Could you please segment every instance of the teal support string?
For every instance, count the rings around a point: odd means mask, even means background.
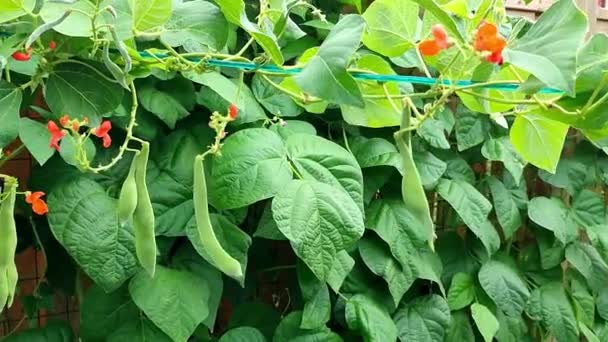
[[[453,85],[458,87],[474,85],[481,82],[466,80],[451,81],[449,80],[438,80],[437,78],[403,75],[387,75],[358,72],[352,72],[351,74],[355,79],[382,82],[388,82],[407,83],[432,86],[438,83],[447,86]],[[300,68],[291,68],[287,69],[272,65],[261,65],[253,63],[234,61],[228,61],[216,59],[206,59],[205,63],[210,66],[235,69],[249,72],[258,70],[283,75],[296,75],[303,70]],[[503,84],[485,84],[479,88],[507,91],[516,91],[521,85],[517,83],[507,83]],[[170,56],[164,53],[152,54],[146,51],[139,52],[141,57],[153,57],[161,59],[167,58]],[[564,92],[554,88],[546,87],[539,90],[539,93],[546,94],[560,94]],[[198,57],[188,56],[186,59],[197,62],[202,60]],[[0,32],[0,36],[8,36],[11,34],[4,32]]]

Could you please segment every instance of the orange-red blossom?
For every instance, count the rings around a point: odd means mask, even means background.
[[[48,213],[48,207],[46,203],[42,198],[46,193],[39,191],[33,192],[27,191],[25,194],[25,199],[26,203],[31,204],[33,212],[37,214],[42,215]]]
[[[434,56],[438,54],[442,50],[447,49],[450,45],[447,33],[442,25],[434,25],[431,30],[432,35],[434,39],[424,40],[418,44],[418,48],[420,52],[424,56]]]
[[[474,49],[481,52],[490,53],[485,57],[488,62],[500,65],[503,63],[502,51],[506,46],[508,42],[498,34],[498,29],[496,25],[491,23],[483,22],[478,29],[475,36]]]

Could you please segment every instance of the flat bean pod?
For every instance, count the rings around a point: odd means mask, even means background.
[[[7,195],[0,205],[0,268],[5,269],[11,265],[14,261],[17,244],[17,237],[16,224],[14,216],[14,211],[17,189],[17,182],[12,180],[6,180],[4,192]]]
[[[137,207],[138,201],[137,185],[135,177],[135,172],[137,165],[137,157],[139,154],[138,152],[133,158],[128,174],[122,186],[118,202],[118,216],[121,226],[125,226],[132,218]]]
[[[195,158],[194,162],[193,187],[194,185],[193,197],[196,223],[201,245],[210,257],[212,262],[219,270],[228,275],[235,278],[241,278],[243,275],[240,263],[225,251],[218,241],[212,226],[209,214],[207,194],[204,166],[204,156],[200,155]]]
[[[146,177],[147,165],[149,157],[149,144],[144,142],[140,153],[136,157],[135,179],[137,190],[137,206],[133,216],[133,226],[134,230],[136,254],[139,262],[149,275],[153,277],[155,273],[156,259],[157,249],[155,235],[155,220],[154,213],[146,183]]]

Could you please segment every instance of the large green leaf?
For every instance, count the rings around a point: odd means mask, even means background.
[[[566,260],[571,264],[584,276],[591,289],[598,292],[603,289],[608,281],[608,266],[599,253],[596,248],[589,244],[585,244],[580,242],[574,242],[567,247],[565,252]]]
[[[223,145],[221,156],[216,156],[213,160],[213,166],[208,185],[210,192],[210,202],[215,208],[230,209],[244,207],[261,200],[272,197],[282,190],[292,177],[283,142],[277,134],[267,129],[255,128],[240,131],[228,137]]]
[[[493,161],[499,161],[503,162],[504,166],[513,177],[516,182],[520,181],[526,162],[513,147],[507,135],[499,138],[491,138],[487,140],[482,147],[481,152],[486,159]]]
[[[598,85],[603,77],[604,71],[608,66],[608,58],[606,57],[608,53],[608,36],[604,33],[598,33],[593,35],[579,51],[577,61],[578,65],[577,68],[576,91],[580,93],[588,91],[593,91]]]
[[[451,322],[445,338],[445,342],[475,342],[475,336],[467,314],[463,311],[452,312]]]
[[[474,280],[469,274],[460,272],[454,275],[452,279],[448,293],[447,299],[449,306],[452,311],[459,310],[466,307],[474,301],[475,297],[475,285]]]
[[[104,341],[110,332],[125,322],[139,315],[139,311],[137,307],[131,299],[127,287],[123,287],[111,293],[107,293],[101,288],[97,286],[92,286],[86,293],[81,306],[80,315],[80,337],[87,341]]]
[[[124,323],[108,330],[110,334],[105,341],[108,342],[122,342],[126,341],[133,342],[146,342],[150,341],[161,342],[169,342],[173,341],[170,337],[161,330],[143,314],[139,313],[139,314],[131,316],[129,320],[123,321]]]
[[[236,124],[242,124],[262,120],[267,118],[265,112],[256,100],[248,86],[244,84],[239,86],[238,80],[233,80],[228,78],[217,72],[207,72],[205,73],[187,73],[186,77],[197,83],[204,85],[199,91],[197,97],[197,102],[203,105],[213,111],[217,111],[225,114],[230,103],[235,103],[239,111],[237,119],[233,122]]]
[[[68,10],[74,9],[70,15],[58,25],[52,28],[56,31],[64,35],[74,37],[88,37],[93,35],[91,19],[95,13],[97,7],[90,0],[82,0],[81,1],[71,2],[57,2],[45,1],[43,6],[40,11],[40,17],[46,22],[52,22],[60,18]],[[32,2],[34,1],[28,0],[26,2]],[[32,3],[32,9],[34,7]]]
[[[166,43],[174,47],[188,44],[189,47],[195,44],[201,46],[207,46],[215,50],[221,50],[226,44],[229,32],[229,27],[228,23],[222,14],[218,7],[209,2],[201,0],[186,2],[178,2],[174,7],[172,16],[166,24],[161,35],[161,40]]]
[[[331,342],[343,342],[342,338],[325,326],[317,329],[304,329],[300,328],[301,316],[302,318],[302,312],[298,311],[293,311],[284,318],[277,327],[272,341],[275,342],[291,342],[295,341],[302,342],[312,342],[316,341]]]
[[[480,113],[475,113],[466,109],[462,106],[459,106],[457,114],[457,118],[455,128],[458,150],[461,151],[465,150],[484,142],[488,134],[490,127],[490,122],[488,116]]]
[[[6,22],[17,18],[30,12],[34,9],[37,0],[12,0],[0,3],[0,23]]]
[[[0,122],[2,122],[2,128],[0,131],[0,148],[5,147],[15,139],[19,133],[19,114],[22,98],[22,90],[5,81],[0,80]]]
[[[355,80],[347,71],[347,66],[350,58],[357,49],[366,23],[361,16],[352,14],[343,17],[333,29],[324,41],[315,56],[310,59],[300,74],[295,77],[297,84],[306,92],[333,103],[363,107],[364,103],[360,90]]]
[[[209,314],[206,303],[209,298],[209,289],[205,280],[190,272],[171,269],[158,265],[154,278],[150,278],[145,272],[138,273],[131,281],[129,285],[129,291],[134,302],[158,327],[175,341],[186,341],[192,334],[196,328]]]
[[[525,304],[530,294],[526,285],[515,270],[508,265],[498,260],[488,260],[481,268],[478,275],[479,281],[483,289],[494,302],[498,308],[508,316],[520,316],[524,309]]]
[[[500,312],[496,312],[496,317],[499,323],[499,328],[496,334],[495,339],[500,342],[532,342],[532,338],[529,333],[527,323],[522,316],[512,317],[506,316]]]
[[[505,238],[511,238],[516,231],[521,226],[522,222],[520,213],[516,203],[512,195],[503,183],[496,178],[491,176],[485,179],[486,180],[490,189],[498,222],[502,228]]]
[[[252,80],[252,90],[255,97],[262,106],[272,114],[282,117],[291,117],[296,116],[302,113],[303,109],[295,103],[295,101],[288,95],[282,92],[277,89],[259,74],[255,74]]]
[[[350,149],[357,160],[361,168],[367,168],[377,166],[392,166],[401,171],[401,158],[396,146],[387,140],[376,137],[369,139],[362,136],[357,136],[349,142]]]
[[[555,172],[562,150],[567,132],[569,126],[558,121],[551,120],[539,115],[531,114],[523,114],[517,116],[510,132],[510,138],[514,148],[525,160],[538,167],[553,173]]]
[[[70,342],[76,340],[74,334],[69,322],[65,320],[49,319],[42,328],[33,328],[20,331],[3,338],[3,342],[45,342],[49,341],[58,342]]]
[[[222,335],[218,342],[265,342],[267,341],[264,335],[256,328],[243,326],[231,329]]]
[[[537,197],[532,199],[531,199],[528,205],[528,215],[531,220],[540,226],[551,231],[555,234],[556,238],[560,240],[564,245],[576,238],[577,232],[577,227],[568,210],[560,199],[556,198]]]
[[[362,335],[365,342],[375,342],[396,341],[397,337],[397,329],[388,312],[382,306],[378,305],[375,301],[364,295],[358,294],[348,299],[346,303],[345,314],[347,323],[350,328],[358,331]]]
[[[550,334],[559,342],[565,342],[578,341],[579,333],[577,327],[577,321],[573,310],[564,288],[560,282],[550,282],[536,289],[532,292],[526,307],[526,311],[529,317],[537,321],[541,321],[547,329]]]
[[[503,52],[504,60],[532,74],[546,85],[565,91],[570,95],[575,96],[574,85],[576,74],[576,60],[577,52],[582,43],[587,31],[587,19],[585,15],[575,4],[573,0],[560,0],[547,9],[542,15],[522,37],[509,44]]]
[[[250,36],[254,38],[257,42],[277,65],[282,65],[284,61],[283,56],[278,45],[276,36],[274,34],[271,29],[260,28],[257,24],[253,23],[248,19],[246,11],[244,0],[214,0],[220,7],[225,16],[228,21],[243,28]]]
[[[364,99],[364,107],[356,106],[345,104],[341,106],[342,114],[346,122],[350,124],[368,127],[377,127],[398,126],[400,122],[402,105],[402,101],[395,99],[390,100],[386,98],[386,93],[392,96],[400,95],[400,89],[397,83],[385,83],[381,84],[375,81],[360,81],[358,82],[362,95],[370,95]],[[395,74],[389,63],[380,57],[375,55],[370,54],[362,57],[357,61],[356,68],[378,74],[393,75]]]
[[[30,153],[40,165],[44,165],[53,155],[56,151],[49,146],[51,136],[46,126],[39,122],[26,118],[22,118],[18,121],[19,133],[19,137]],[[10,123],[9,128],[10,130]]]
[[[497,332],[499,328],[499,323],[494,315],[487,307],[483,305],[478,303],[474,303],[471,307],[471,313],[474,320],[478,329],[486,342],[492,342],[494,336]]]
[[[332,141],[316,136],[308,134],[293,134],[287,140],[286,145],[289,159],[292,162],[300,176],[304,179],[316,180],[344,190],[350,196],[363,213],[363,178],[361,170],[354,156],[345,149]]]
[[[116,201],[108,196],[104,188],[94,181],[84,178],[76,178],[66,182],[54,188],[48,197],[49,212],[48,217],[51,230],[55,237],[76,261],[87,275],[106,291],[110,292],[120,287],[120,285],[137,272],[138,266],[135,255],[135,250],[133,234],[130,227],[121,227],[118,221],[116,209]]]
[[[345,280],[353,269],[355,264],[355,260],[350,256],[346,250],[341,250],[343,251],[338,252],[331,268],[328,275],[327,282],[334,292],[338,293]]]
[[[364,227],[362,213],[352,199],[344,191],[337,191],[334,187],[316,181],[304,180],[294,180],[286,186],[284,190],[275,197],[272,204],[273,216],[280,230],[290,241],[295,252],[321,281],[326,281],[334,264],[338,252],[349,248],[363,235]]]
[[[60,64],[56,66],[46,82],[44,89],[45,99],[51,110],[59,115],[63,114],[67,114],[72,118],[77,118],[82,119],[87,117],[93,125],[100,122],[102,115],[106,114],[118,107],[122,101],[123,95],[123,89],[116,83],[112,83],[98,75],[93,67],[70,62]]]
[[[364,13],[363,16],[367,23],[367,27],[362,39],[364,44],[371,49],[387,57],[395,57],[399,56],[414,46],[417,40],[418,22],[419,21],[418,14],[419,9],[417,3],[405,1],[379,0],[373,2]]]
[[[422,151],[420,152],[414,153],[413,157],[415,165],[418,170],[422,184],[426,188],[430,188],[434,187],[440,178],[445,174],[448,169],[448,164],[442,160],[436,157],[435,155],[428,151]]]
[[[133,23],[133,30],[138,31],[145,31],[160,27],[168,21],[171,16],[172,10],[172,0],[130,0],[130,6],[132,11]]]
[[[574,196],[570,210],[575,221],[584,228],[606,224],[606,207],[602,193],[597,193],[587,189],[584,189]]]
[[[302,313],[302,321],[300,325],[301,329],[315,329],[324,327],[331,317],[331,304],[329,291],[325,282],[319,280],[304,263],[298,261],[297,268],[297,274],[299,286],[302,294],[302,298],[305,302]]]
[[[460,180],[455,180],[441,179],[437,187],[437,191],[441,197],[445,199],[455,210],[464,222],[482,242],[489,254],[494,253],[500,246],[500,238],[493,225],[488,219],[488,215],[492,208],[491,204],[477,189],[467,182]]]
[[[361,257],[368,268],[375,274],[383,278],[387,284],[395,305],[399,304],[400,300],[416,279],[416,277],[411,268],[402,267],[397,260],[393,257],[387,244],[379,238],[370,235],[359,241],[358,247]]]
[[[195,90],[192,82],[182,77],[178,77],[168,81],[158,81],[150,79],[138,87],[138,95],[139,103],[148,111],[154,114],[166,124],[169,128],[174,129],[177,121],[182,119],[188,116],[196,103]]]
[[[441,297],[437,295],[419,296],[418,297],[400,307],[393,317],[398,330],[399,340],[403,342],[442,342],[451,320],[450,310],[447,302]]]

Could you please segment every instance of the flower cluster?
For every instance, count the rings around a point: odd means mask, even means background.
[[[419,52],[424,56],[433,56],[439,54],[440,51],[449,48],[450,44],[446,30],[440,25],[434,25],[431,30],[433,38],[434,39],[424,40],[418,45]]]
[[[45,215],[49,211],[48,207],[46,203],[42,198],[46,193],[39,191],[33,192],[27,191],[25,194],[25,201],[32,206],[32,210],[39,215]]]
[[[47,124],[47,128],[51,136],[49,147],[59,151],[60,148],[59,143],[66,134],[66,130],[68,130],[75,134],[79,133],[81,126],[89,124],[87,118],[81,121],[77,119],[71,119],[66,114],[59,119],[60,127],[53,121],[49,121]],[[111,146],[111,139],[109,132],[112,127],[111,122],[106,120],[102,122],[100,126],[89,130],[89,133],[97,137],[102,139],[103,145],[106,149]]]

